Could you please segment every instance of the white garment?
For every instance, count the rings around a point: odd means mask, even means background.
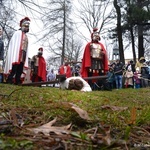
[[[79,76],[72,76],[74,77],[70,77],[65,80],[66,81],[60,82],[60,88],[63,89],[68,89],[69,81],[72,79],[80,79],[83,83],[83,87],[80,91],[88,92],[92,91],[92,90],[90,86],[84,79]]]
[[[17,30],[13,35],[10,41],[8,49],[6,61],[4,70],[4,74],[7,74],[5,75],[9,74],[12,68],[12,64],[19,63],[19,54],[21,45],[22,35],[23,34],[21,30]],[[26,54],[26,58],[24,67],[23,74],[26,74],[28,67],[28,50],[27,48]]]

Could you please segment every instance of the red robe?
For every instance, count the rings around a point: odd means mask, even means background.
[[[43,56],[39,56],[41,57],[37,57],[39,58],[38,61],[38,74],[37,74],[34,82],[39,82],[38,76],[39,77],[41,77],[41,80],[45,82],[46,80],[46,75],[47,73],[46,68],[46,64],[45,60]],[[31,81],[32,79],[32,72],[31,74]]]
[[[38,72],[38,76],[42,78],[42,81],[46,81],[46,73],[47,75],[46,68],[46,63],[44,57],[39,57],[39,61]]]
[[[59,69],[59,74],[61,74],[61,75],[65,74],[67,78],[70,77],[71,77],[71,67],[68,65],[62,65]],[[66,74],[65,72],[64,67],[66,67]]]
[[[90,66],[91,68],[91,54],[90,50],[91,52],[90,48],[90,44],[93,42],[89,42],[86,46],[85,48],[83,57],[82,62],[81,73],[82,77],[88,77],[88,72]],[[103,44],[99,42],[98,43],[102,48],[102,50],[104,54],[103,61],[104,69],[104,73],[105,75],[108,70],[108,62],[107,53],[106,49],[105,49]],[[96,76],[98,76],[98,74],[93,75]]]

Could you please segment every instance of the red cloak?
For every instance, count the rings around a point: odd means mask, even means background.
[[[39,58],[38,61],[38,73],[35,78],[35,81],[33,82],[39,82],[38,76],[39,78],[40,76],[42,81],[46,81],[46,73],[47,75],[46,68],[46,64],[45,60],[43,56],[39,56],[41,57],[37,57]],[[30,78],[32,81],[33,75],[32,77],[32,73],[31,71]]]
[[[46,63],[44,57],[40,56],[39,59],[38,72],[38,76],[41,77],[42,81],[46,81]]]
[[[69,76],[70,78],[71,76],[71,67],[69,65],[62,65],[59,69],[59,74],[63,75],[64,73],[68,79]],[[65,74],[64,66],[66,67],[66,72]]]
[[[82,61],[81,73],[82,77],[88,77],[88,70],[90,66],[91,68],[91,57],[90,48],[90,44],[94,42],[89,42],[86,46],[84,52],[83,58]],[[102,48],[102,50],[104,54],[103,60],[104,70],[105,75],[108,70],[108,60],[107,53],[106,49],[105,49],[103,44],[99,42],[96,43],[99,44]],[[95,76],[97,76],[96,74]]]

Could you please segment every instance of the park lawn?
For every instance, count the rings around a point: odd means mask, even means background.
[[[150,88],[132,89],[125,89],[109,91],[94,91],[85,93],[85,92],[76,91],[60,90],[59,88],[45,87],[33,87],[19,86],[4,84],[0,84],[0,115],[0,149],[51,149],[52,150],[58,146],[63,149],[92,149],[123,149],[123,148],[136,150],[144,147],[146,149],[150,148]],[[54,129],[54,136],[42,134],[44,132],[38,133],[29,131],[28,128],[32,129],[43,125],[54,120],[56,121],[53,126],[57,128],[58,127],[66,126],[71,123],[71,133],[62,136],[59,132],[57,135]],[[74,105],[76,109],[72,109]],[[18,123],[20,119],[22,122]],[[8,124],[7,121],[11,121]]]

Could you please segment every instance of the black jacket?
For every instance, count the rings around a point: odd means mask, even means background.
[[[114,74],[117,75],[123,75],[123,67],[124,67],[123,63],[119,62],[120,63],[115,64],[114,70]]]
[[[0,39],[0,60],[3,60],[4,56],[4,44],[1,38]]]

